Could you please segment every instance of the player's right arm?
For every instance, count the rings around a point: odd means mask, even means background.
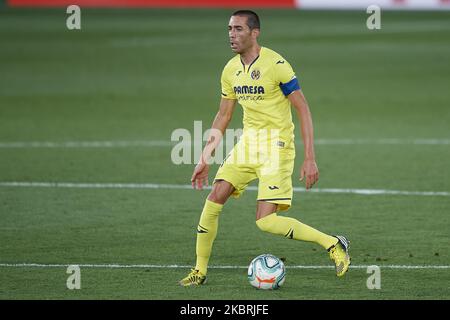
[[[209,159],[213,156],[215,150],[220,143],[225,131],[230,123],[236,104],[236,100],[234,99],[221,98],[219,109],[212,124],[209,136],[205,146],[191,178],[192,188],[202,190],[203,185],[208,186]]]

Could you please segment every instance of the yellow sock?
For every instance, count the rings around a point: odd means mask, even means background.
[[[268,232],[281,235],[291,239],[314,242],[327,249],[336,244],[337,240],[336,238],[321,232],[309,226],[302,223],[294,218],[279,216],[275,213],[273,213],[256,221],[257,226],[262,230]]]
[[[196,249],[197,259],[195,268],[206,276],[208,263],[211,253],[213,244],[217,234],[218,224],[219,215],[222,209],[223,205],[206,200],[200,219],[200,221],[197,230],[197,238]]]

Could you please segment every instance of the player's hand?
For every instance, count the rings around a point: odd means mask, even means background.
[[[305,160],[302,165],[300,171],[300,181],[303,181],[306,176],[306,178],[305,185],[307,190],[311,188],[317,182],[319,178],[319,171],[316,162],[313,160]]]
[[[203,185],[208,186],[208,179],[209,165],[203,162],[199,162],[201,163],[198,163],[194,170],[193,174],[191,178],[192,187],[195,189],[201,190],[203,189]]]

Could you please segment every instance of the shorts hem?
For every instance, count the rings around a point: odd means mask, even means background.
[[[272,199],[257,199],[257,201],[263,201],[275,204],[277,205],[277,212],[283,211],[287,211],[291,206],[291,202],[292,198],[276,198]]]

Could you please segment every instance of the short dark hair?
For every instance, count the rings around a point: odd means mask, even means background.
[[[260,29],[260,21],[258,15],[254,12],[250,10],[238,10],[233,13],[232,16],[243,16],[247,17],[247,24],[250,30],[256,29]]]

